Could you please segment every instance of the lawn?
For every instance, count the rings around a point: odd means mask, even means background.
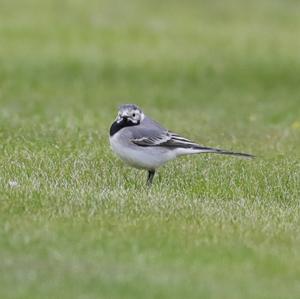
[[[143,298],[274,299],[299,298],[300,290],[300,49],[300,2],[295,0],[158,1],[2,0],[0,4],[0,291],[0,298],[44,299],[53,298]],[[257,158],[253,160],[207,154],[177,159],[160,169],[150,190],[145,187],[146,172],[128,168],[110,150],[107,131],[116,116],[118,104],[135,102],[149,115],[171,129],[205,145],[256,154]]]

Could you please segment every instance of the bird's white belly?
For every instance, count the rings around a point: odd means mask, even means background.
[[[174,151],[168,150],[162,148],[156,147],[144,147],[138,146],[132,143],[126,142],[120,138],[119,132],[110,137],[110,143],[113,150],[122,160],[128,164],[133,167],[151,170],[157,168],[165,163],[170,160],[171,160],[177,157]]]

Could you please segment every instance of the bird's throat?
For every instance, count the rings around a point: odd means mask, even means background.
[[[134,123],[130,121],[126,120],[123,119],[122,121],[118,123],[116,120],[111,126],[110,131],[110,136],[112,136],[122,129],[123,128],[127,127],[134,126],[138,125],[140,123]]]

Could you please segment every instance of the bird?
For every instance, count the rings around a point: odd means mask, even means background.
[[[135,104],[124,104],[119,107],[117,116],[110,128],[109,139],[112,150],[126,163],[132,167],[148,171],[147,182],[148,187],[152,185],[154,176],[158,168],[167,162],[180,156],[194,154],[211,153],[249,158],[255,157],[251,154],[230,151],[212,147],[203,146],[165,128],[157,122],[146,116],[142,110]]]

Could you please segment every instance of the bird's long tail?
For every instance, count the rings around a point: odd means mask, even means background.
[[[212,153],[225,155],[238,156],[248,158],[255,158],[255,156],[251,154],[246,153],[236,152],[225,150],[217,148],[208,147],[196,146],[197,147],[193,147],[193,149],[195,152],[196,153]]]

